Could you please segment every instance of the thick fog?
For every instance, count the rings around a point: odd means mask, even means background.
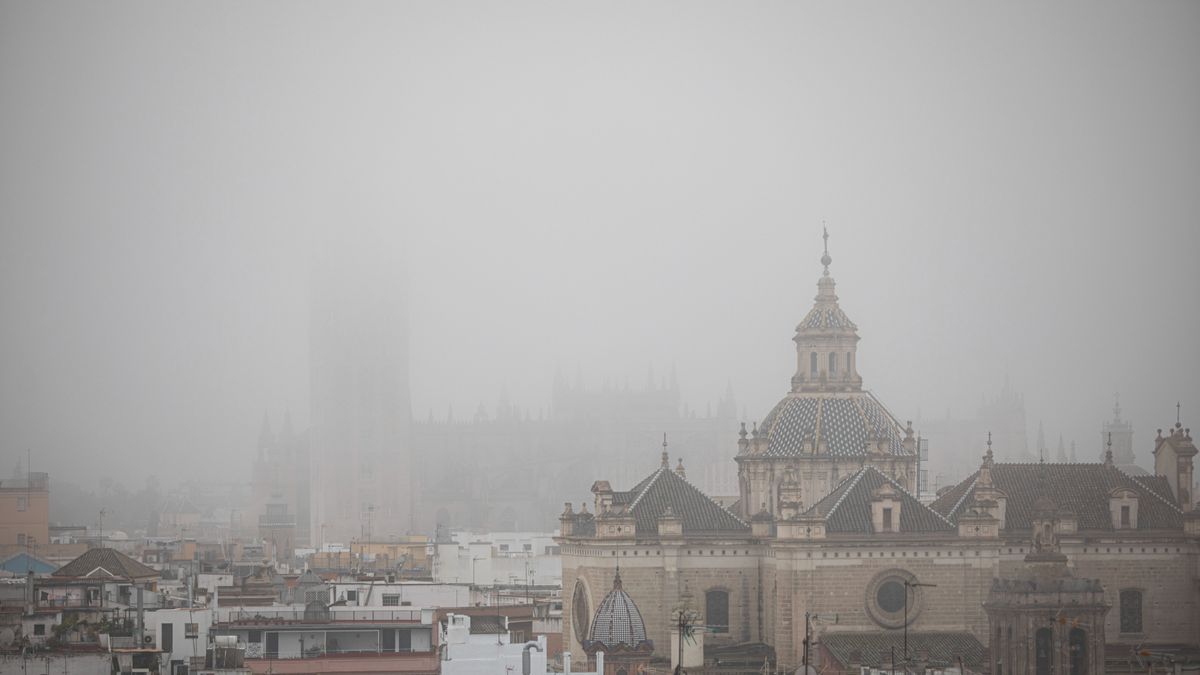
[[[901,419],[970,416],[1008,380],[1025,398],[1030,443],[1041,420],[1048,438],[1079,442],[1081,459],[1093,460],[1117,391],[1146,465],[1155,428],[1200,421],[1200,265],[1200,5],[1193,3],[395,3],[2,3],[0,13],[0,474],[30,453],[34,469],[86,486],[107,475],[136,486],[152,475],[165,483],[244,476],[264,412],[308,425],[310,311],[314,274],[329,258],[387,269],[376,302],[398,304],[407,326],[413,418],[467,417],[505,397],[535,418],[546,410],[556,372],[617,388],[676,371],[685,405],[700,412],[732,385],[740,418],[759,421],[788,389],[795,362],[793,331],[815,296],[824,223],[841,305],[859,327],[863,382]],[[935,452],[981,454],[979,446]]]

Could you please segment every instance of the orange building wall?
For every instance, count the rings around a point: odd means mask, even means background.
[[[30,474],[30,480],[21,479],[0,481],[0,545],[44,545],[49,543],[48,509],[49,499],[48,474],[35,472]]]

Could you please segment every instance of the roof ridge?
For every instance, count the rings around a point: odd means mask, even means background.
[[[838,498],[828,512],[823,515],[827,519],[835,513],[847,496],[856,486],[866,472],[874,467],[864,466],[859,469],[857,473],[850,481],[846,488]]]
[[[1119,469],[1117,469],[1122,475],[1131,480],[1145,491],[1149,493],[1180,514],[1185,513],[1180,506],[1167,499],[1148,486],[1144,484],[1137,478],[1125,473]]]
[[[673,471],[668,470],[668,472],[673,474],[675,478],[683,482],[693,489],[711,503],[730,515],[741,524],[748,527],[750,525],[724,507],[719,504],[706,493],[697,486],[693,484],[685,477],[678,474]],[[651,486],[648,484],[647,492]],[[630,509],[634,506],[632,503]],[[659,471],[665,470],[660,468]]]
[[[971,478],[971,482],[964,491],[963,493],[955,503],[949,512],[951,514],[956,514],[968,496],[972,494],[978,480],[978,470]]]
[[[669,471],[671,470],[665,467],[659,467],[647,482],[641,493],[631,502],[627,508],[627,510],[632,511],[638,504],[644,495],[647,494],[651,487],[656,483],[658,479],[664,471]]]

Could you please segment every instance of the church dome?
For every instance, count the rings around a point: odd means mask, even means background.
[[[759,428],[760,435],[765,435],[767,440],[765,455],[781,457],[817,454],[838,457],[859,457],[877,454],[910,455],[903,442],[908,432],[874,396],[867,391],[848,394],[823,394],[792,393],[785,397],[765,418]]]
[[[615,576],[612,589],[603,599],[597,608],[592,624],[589,640],[610,649],[622,645],[634,649],[648,640],[644,621],[640,612],[633,600],[623,589],[618,569]]]

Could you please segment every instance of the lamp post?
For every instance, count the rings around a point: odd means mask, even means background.
[[[905,588],[904,599],[904,621],[903,656],[906,673],[909,660],[907,648],[908,616],[908,603],[909,589],[919,587],[936,587],[936,584],[913,582],[905,579],[903,583]]]

